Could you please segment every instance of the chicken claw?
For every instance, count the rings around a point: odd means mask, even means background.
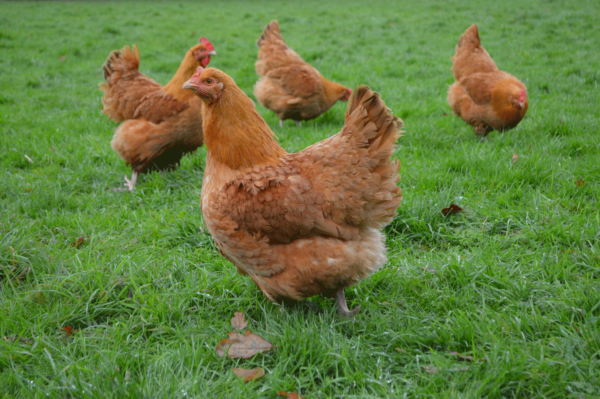
[[[338,313],[341,317],[346,318],[352,318],[357,314],[360,309],[360,305],[356,307],[351,311],[349,309],[346,302],[345,293],[344,289],[340,289],[336,294],[336,304],[338,309]]]
[[[125,184],[124,182],[124,186],[128,187],[128,188],[130,192],[134,192],[135,191],[135,187],[134,187],[137,181],[138,174],[137,172],[133,172],[131,179],[128,179],[126,175],[124,178],[126,182]]]

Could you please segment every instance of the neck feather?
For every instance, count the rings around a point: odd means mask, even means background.
[[[234,170],[257,166],[274,165],[278,164],[281,157],[288,153],[275,141],[274,134],[256,110],[251,100],[233,82],[224,89],[220,99],[210,104],[203,101],[203,106],[202,110],[204,138],[208,153],[214,160]]]
[[[330,107],[334,105],[340,98],[340,94],[345,88],[344,86],[335,82],[330,81],[322,76],[321,78],[325,94],[326,100],[329,106]]]
[[[183,99],[193,97],[194,95],[191,90],[182,89],[183,84],[195,74],[198,64],[191,51],[188,51],[174,76],[163,89],[167,93],[172,95],[178,99]]]

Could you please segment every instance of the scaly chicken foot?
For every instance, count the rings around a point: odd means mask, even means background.
[[[300,127],[301,125],[301,121],[295,121],[297,127]]]
[[[348,308],[345,296],[345,289],[341,289],[336,292],[336,302],[338,313],[341,317],[348,318],[352,318],[357,314],[360,309],[360,305],[355,308],[351,311]]]
[[[283,119],[280,119],[279,126],[282,127],[283,127],[284,123]]]
[[[126,182],[125,184],[124,182],[124,186],[128,187],[128,188],[130,192],[134,192],[135,191],[135,187],[134,187],[137,181],[138,173],[134,171],[132,174],[132,175],[131,179],[128,179],[126,175],[124,178]]]
[[[483,125],[477,125],[473,127],[474,132],[476,135],[481,137],[481,141],[483,142],[487,141],[487,136],[489,132],[487,130]]]

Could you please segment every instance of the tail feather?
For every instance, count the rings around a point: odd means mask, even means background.
[[[256,43],[260,49],[263,45],[263,44],[268,42],[272,43],[274,41],[283,41],[278,22],[277,20],[272,20],[265,28],[260,38]]]
[[[398,139],[401,135],[404,124],[402,120],[392,114],[378,94],[365,85],[360,85],[353,93],[348,104],[345,125],[353,124],[355,128],[347,130],[352,134],[356,135],[358,144],[366,142],[366,147],[372,168],[369,180],[374,184],[372,197],[367,207],[367,215],[363,223],[369,227],[381,228],[388,224],[393,218],[402,198],[400,188],[396,185],[400,178],[398,173],[400,166],[399,160],[391,160]]]
[[[394,145],[402,133],[401,129],[405,126],[403,122],[399,117],[392,115],[391,111],[385,104],[378,93],[374,92],[367,85],[361,85],[353,92],[348,104],[345,118],[347,122],[356,109],[360,107],[366,109],[368,120],[374,124],[376,129],[374,137],[366,137],[369,141],[369,151],[371,152],[390,144]]]
[[[460,38],[456,46],[455,55],[452,59],[453,62],[452,71],[456,81],[458,81],[474,73],[486,73],[498,71],[497,66],[486,50],[482,47],[478,31],[477,25],[473,24],[468,28]]]
[[[480,38],[479,37],[477,25],[474,24],[470,26],[460,38],[456,47],[457,54],[461,49],[472,49],[477,48],[481,46]]]
[[[125,73],[138,70],[140,58],[139,57],[139,51],[136,45],[134,43],[133,49],[128,46],[124,46],[121,50],[115,50],[111,53],[102,67],[104,78],[109,85],[109,86],[113,84]]]
[[[281,34],[278,22],[273,19],[265,28],[260,38],[256,43],[259,48],[258,56],[258,60],[255,65],[256,71],[260,76],[264,76],[270,71],[274,69],[295,64],[304,64],[305,62],[301,57],[286,44]]]
[[[99,86],[104,93],[102,100],[103,106],[103,113],[107,114],[111,119],[117,122],[133,118],[137,108],[145,96],[161,88],[159,84],[151,79],[140,73],[138,68],[140,60],[138,47],[134,44],[132,48],[125,46],[120,50],[116,50],[111,53],[102,67],[105,83],[100,83]]]

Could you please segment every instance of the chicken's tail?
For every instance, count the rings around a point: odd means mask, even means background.
[[[140,79],[148,80],[138,71],[139,61],[139,50],[135,44],[132,48],[125,46],[120,50],[116,50],[111,53],[104,64],[102,68],[104,76],[106,82],[99,83],[99,88],[105,93],[102,99],[103,107],[103,112],[116,122],[120,122],[124,120],[133,118],[136,109],[145,94],[156,86],[145,82],[141,83]]]
[[[452,71],[456,81],[458,81],[474,73],[485,73],[498,71],[498,69],[495,63],[481,44],[477,25],[473,24],[467,29],[459,39],[455,51],[455,56],[451,58],[453,62]]]
[[[139,66],[140,57],[139,56],[139,51],[135,43],[132,48],[125,46],[120,50],[114,50],[108,57],[102,68],[105,79],[109,86],[114,84],[115,80],[120,78],[125,73],[129,71],[137,71]]]
[[[480,38],[479,37],[477,25],[475,24],[470,26],[460,38],[457,44],[456,49],[457,53],[463,49],[472,49],[477,48],[481,46]]]
[[[304,60],[286,44],[281,34],[278,22],[273,19],[265,28],[260,38],[256,43],[259,48],[258,57],[256,64],[256,71],[260,76],[264,76],[270,71],[274,69],[295,64],[305,64]]]
[[[400,164],[398,160],[391,161],[397,141],[403,132],[404,122],[398,117],[393,115],[378,94],[365,85],[361,85],[353,91],[347,107],[344,130],[353,135],[359,148],[368,149],[365,155],[369,160],[370,170],[369,183],[373,186],[368,190],[370,193],[366,205],[367,216],[363,222],[365,226],[381,229],[392,220],[401,201],[401,191],[397,184],[400,178],[399,173]]]
[[[260,38],[256,43],[259,48],[263,48],[263,45],[273,44],[275,42],[283,41],[278,22],[277,20],[272,20],[264,29],[263,33]]]

